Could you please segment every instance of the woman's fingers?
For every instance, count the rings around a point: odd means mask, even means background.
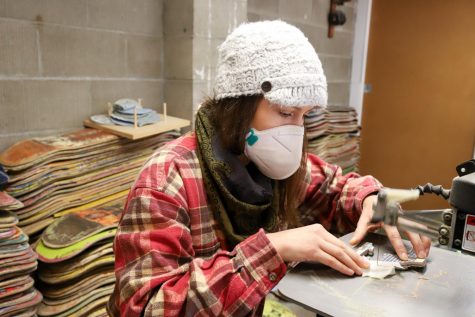
[[[355,245],[356,245],[362,241],[362,240],[365,236],[368,230],[369,219],[370,218],[365,215],[362,214],[358,221],[356,229],[353,236],[350,241],[350,244]]]
[[[318,261],[323,264],[336,270],[343,274],[350,276],[354,275],[355,272],[336,258],[328,253],[322,252],[318,255]]]
[[[426,254],[426,258],[429,254],[431,245],[432,242],[431,239],[425,236],[421,236],[421,238],[424,248]]]
[[[369,263],[361,256],[356,253],[354,249],[347,245],[342,241],[334,236],[330,234],[324,238],[330,243],[334,245],[342,250],[351,258],[353,262],[355,262],[358,267],[358,269],[363,268],[367,268],[369,267]]]
[[[406,232],[406,234],[411,242],[413,246],[415,253],[416,254],[418,258],[424,258],[427,256],[426,247],[422,240],[421,236],[418,234],[410,232]]]
[[[408,260],[407,251],[404,245],[401,237],[396,227],[392,226],[385,225],[383,226],[390,241],[392,245],[400,259],[404,260]]]

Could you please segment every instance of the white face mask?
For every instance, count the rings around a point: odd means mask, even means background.
[[[304,133],[304,126],[286,125],[260,131],[252,128],[246,137],[245,149],[244,150],[245,154],[259,169],[263,174],[272,179],[281,180],[287,178],[293,174],[298,170],[301,161]]]

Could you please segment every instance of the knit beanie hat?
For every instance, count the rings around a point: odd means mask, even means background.
[[[320,61],[313,47],[301,31],[297,28],[280,20],[275,21],[265,21],[243,24],[235,29],[218,48],[219,53],[215,89],[215,99],[220,99],[245,95],[263,94],[264,98],[273,103],[289,107],[301,107],[310,105],[327,106],[327,87],[326,78]]]

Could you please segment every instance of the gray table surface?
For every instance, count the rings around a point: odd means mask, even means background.
[[[422,270],[397,271],[396,275],[380,280],[367,277],[348,277],[319,264],[302,263],[288,273],[277,286],[278,292],[287,299],[295,302],[323,316],[451,316],[455,317],[464,316],[475,316],[475,256],[463,254],[440,248],[432,247],[428,259],[427,267]],[[374,242],[376,249],[387,248],[387,238],[372,233],[364,240]],[[341,239],[348,241],[351,235],[347,235]]]

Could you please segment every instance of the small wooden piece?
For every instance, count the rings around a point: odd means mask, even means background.
[[[105,125],[96,123],[89,119],[83,121],[84,126],[93,128],[101,130],[133,140],[139,139],[154,135],[168,131],[181,128],[188,127],[191,121],[183,119],[170,116],[166,116],[167,120],[160,121],[156,123],[135,128],[133,127],[113,125]]]

